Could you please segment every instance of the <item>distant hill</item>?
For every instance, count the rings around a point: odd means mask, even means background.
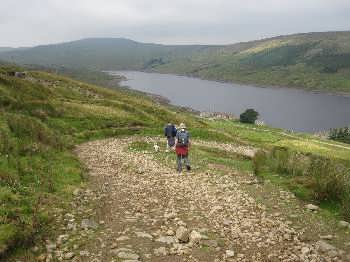
[[[16,51],[28,49],[27,47],[11,48],[13,47],[0,47],[0,52],[5,52]]]
[[[12,51],[16,48],[6,47],[0,47],[0,52],[3,52]]]
[[[31,64],[54,67],[82,68],[83,67],[94,70],[145,70],[194,76],[209,79],[266,85],[300,87],[305,89],[322,90],[336,92],[350,92],[350,32],[323,32],[291,35],[229,45],[214,46],[204,45],[165,45],[141,43],[126,39],[118,38],[95,38],[54,45],[40,46],[24,50],[16,50],[0,53],[0,59],[11,61],[21,64]]]
[[[2,53],[0,57],[6,60],[12,60],[19,64],[31,64],[45,66],[62,67],[60,66],[76,68],[83,67],[91,69],[131,69],[138,70],[165,61],[181,58],[191,55],[197,51],[207,47],[194,45],[186,46],[170,46],[155,44],[141,43],[126,39],[120,38],[91,38],[65,43],[52,45],[40,46],[24,50],[18,50]]]

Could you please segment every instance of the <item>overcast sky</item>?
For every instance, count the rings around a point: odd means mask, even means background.
[[[272,36],[302,32],[319,31],[350,30],[350,0],[0,0],[0,46],[29,46],[69,41],[90,37],[123,37],[145,42],[181,44],[195,43],[208,44],[219,44],[258,39]]]

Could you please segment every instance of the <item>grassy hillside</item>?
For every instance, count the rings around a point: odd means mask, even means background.
[[[220,151],[209,157],[203,153],[203,158],[199,159],[194,158],[194,165],[206,165],[211,161],[216,163],[222,161],[239,170],[246,167],[253,173],[252,165],[256,166],[257,174],[282,184],[305,200],[324,202],[334,200],[339,213],[349,217],[349,201],[345,201],[349,195],[348,180],[349,174],[339,172],[340,167],[349,166],[350,160],[349,147],[345,144],[318,139],[308,134],[290,134],[278,129],[251,126],[232,121],[214,121],[200,118],[176,108],[160,105],[139,94],[125,90],[110,90],[52,74],[36,71],[30,71],[25,79],[8,76],[7,71],[23,69],[4,66],[0,68],[0,217],[0,254],[17,245],[30,244],[34,238],[50,232],[48,225],[53,222],[55,214],[61,209],[68,209],[73,190],[85,183],[84,170],[72,152],[74,145],[89,140],[110,137],[137,135],[157,136],[162,135],[163,125],[170,120],[176,123],[185,122],[190,128],[191,135],[194,140],[199,139],[210,142],[249,146],[262,150],[257,159],[242,163],[233,157],[224,158]],[[330,163],[325,172],[322,165],[319,169],[313,165],[313,170],[318,172],[311,173],[310,163],[326,160]],[[340,194],[331,195],[333,186],[336,181],[338,185],[337,189]],[[282,158],[279,153],[275,153],[277,149],[284,151]],[[293,173],[296,168],[305,172]],[[305,161],[295,158],[295,153]],[[321,178],[313,174],[321,174]],[[280,163],[276,167],[273,163]]]
[[[344,92],[350,92],[350,32],[331,32],[327,33],[315,33],[284,36],[252,42],[236,44],[217,48],[214,50],[208,50],[195,54],[191,58],[173,60],[166,64],[155,66],[154,70],[162,72],[186,74],[209,79],[228,81],[238,81],[244,83],[253,83],[263,85],[273,85],[303,88],[313,90]]]
[[[157,133],[169,119],[179,122],[185,120],[194,126],[203,124],[184,113],[179,116],[165,107],[156,104],[146,98],[131,93],[114,91],[86,84],[69,79],[41,72],[29,72],[29,77],[23,79],[7,76],[7,72],[17,68],[1,67],[0,72],[0,216],[0,255],[10,247],[30,242],[37,233],[45,232],[45,225],[49,224],[55,212],[52,207],[59,208],[64,208],[72,195],[72,191],[83,182],[83,169],[72,153],[72,149],[75,144],[91,139],[112,136],[128,135],[146,132]]]
[[[140,43],[125,39],[88,39],[67,43],[37,47],[24,50],[16,50],[9,52],[1,52],[0,59],[23,64],[33,64],[61,69],[68,68],[86,68],[90,70],[99,70],[103,69],[116,70],[124,69],[135,70],[151,70],[159,72],[189,75],[209,79],[266,85],[297,87],[306,89],[336,92],[350,92],[350,32],[326,32],[324,33],[313,33],[284,36],[261,40],[222,46],[206,46],[192,45],[176,46]]]

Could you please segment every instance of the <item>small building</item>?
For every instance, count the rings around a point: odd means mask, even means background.
[[[237,119],[234,115],[229,113],[223,112],[201,112],[200,115],[200,117],[204,118],[219,119],[233,120]]]
[[[260,126],[264,126],[265,125],[264,121],[258,119],[258,120],[255,121],[255,125]]]
[[[23,78],[26,77],[26,72],[15,72],[15,77]]]
[[[25,72],[19,72],[13,71],[9,71],[7,74],[10,76],[15,77],[22,78],[26,77],[27,73]]]

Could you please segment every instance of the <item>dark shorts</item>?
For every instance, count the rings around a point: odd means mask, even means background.
[[[175,138],[173,137],[167,137],[167,141],[169,146],[172,147],[175,145]]]

